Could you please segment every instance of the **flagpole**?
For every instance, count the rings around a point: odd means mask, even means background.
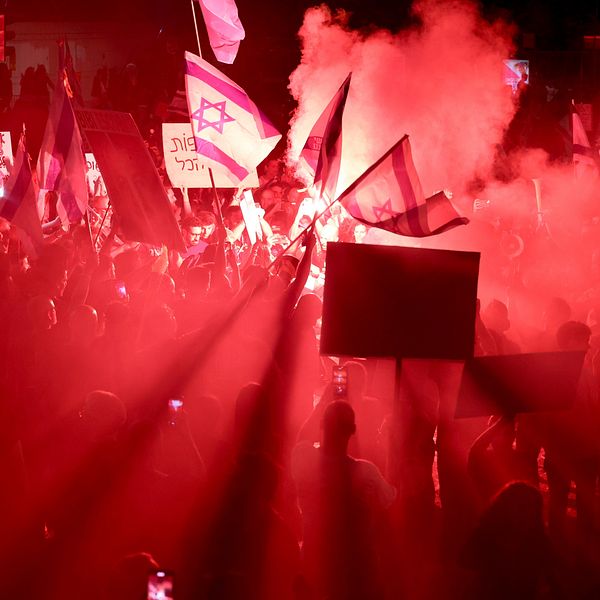
[[[409,136],[405,134],[401,139],[397,142],[386,152],[370,167],[348,187],[344,190],[319,213],[313,218],[311,224],[307,227],[291,241],[289,245],[272,261],[268,268],[269,269],[278,262],[279,258],[295,244],[309,229],[314,228],[317,221],[336,203],[353,191],[361,180],[376,167],[380,164],[393,149],[404,141]],[[370,224],[354,217],[353,218],[366,224]]]
[[[218,217],[219,217],[220,223],[223,228],[225,227],[221,208],[212,170],[209,166],[208,170],[213,191],[214,201]],[[202,58],[202,54],[199,35],[195,6],[194,4],[195,0],[190,0],[191,7],[193,18],[199,57]]]
[[[199,33],[197,22],[196,13],[194,4],[195,0],[190,0],[191,8],[192,11],[194,24],[197,43],[198,49],[198,54],[202,59],[202,54],[200,42]]]
[[[409,136],[405,134],[401,139],[397,142],[387,151],[370,167],[359,177],[330,203],[327,207],[314,217],[310,225],[298,235],[294,239],[273,261],[268,268],[270,269],[279,259],[284,253],[292,247],[309,228],[314,228],[316,221],[322,217],[334,204],[354,190],[362,179],[383,161],[386,157],[393,149],[404,141]],[[353,217],[357,220],[362,222],[367,223]]]
[[[98,239],[94,240],[89,218],[89,207],[83,216],[86,228],[88,233],[92,251],[95,255],[99,255],[99,249],[97,249],[96,243]]]
[[[107,205],[107,207],[102,218],[98,232],[94,241],[94,247],[96,247],[97,243],[102,231],[103,226],[107,217],[111,204],[109,198]]]
[[[211,187],[212,185],[215,206],[220,220],[221,225],[224,227],[224,224],[222,212],[217,190],[214,180],[212,169],[209,166],[208,170],[211,182]]]
[[[310,225],[298,235],[290,243],[273,261],[269,266],[269,270],[278,261],[280,257],[294,245],[311,227],[314,228],[316,221],[322,217],[333,205],[353,191],[364,177],[378,166],[386,157],[392,151],[409,136],[405,134],[402,138],[390,147],[390,149],[383,153],[382,156],[349,186],[338,195],[327,207],[314,217]],[[367,224],[365,221],[362,221],[353,217],[357,220]]]
[[[331,202],[319,213],[312,218],[311,224],[301,231],[280,254],[276,256],[274,260],[268,265],[267,270],[268,271],[274,266],[285,253],[287,251],[295,245],[300,239],[303,236],[310,230],[314,230],[317,220],[321,218],[335,203],[337,203],[341,196],[341,194]]]

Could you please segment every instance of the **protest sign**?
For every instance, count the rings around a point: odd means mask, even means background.
[[[172,185],[176,187],[195,188],[208,188],[212,187],[208,169],[205,165],[200,162],[196,149],[195,141],[190,123],[163,123],[163,150],[166,170]],[[213,177],[215,181],[215,186],[219,188],[247,188],[259,186],[258,177],[256,171],[251,172],[239,185],[232,181],[223,173],[213,169]]]
[[[13,158],[11,142],[11,136],[10,132],[0,132],[0,186],[4,187],[4,185],[9,175],[9,165],[13,165]]]
[[[87,170],[86,175],[86,180],[90,196],[107,196],[107,190],[93,153],[87,152],[86,151],[85,156]]]
[[[258,210],[264,210],[257,208],[251,190],[246,190],[240,200],[240,207],[250,241],[253,246],[256,242],[257,238],[262,240],[262,229]]]
[[[128,239],[160,246],[164,244],[173,249],[184,250],[184,244],[175,218],[161,180],[147,148],[131,116],[122,112],[80,109],[75,112],[82,134],[86,139],[96,159],[117,217],[123,235]]]

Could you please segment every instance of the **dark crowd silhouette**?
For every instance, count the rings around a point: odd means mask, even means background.
[[[125,240],[102,185],[91,186],[88,222],[65,229],[56,223],[56,193],[45,194],[44,246],[38,256],[31,255],[15,227],[0,219],[0,458],[4,483],[0,497],[0,598],[131,600],[150,598],[305,600],[599,598],[600,594],[600,535],[598,479],[600,472],[600,247],[593,218],[584,232],[589,244],[580,256],[584,275],[567,298],[534,292],[526,277],[541,245],[558,256],[564,249],[528,223],[518,232],[533,250],[517,258],[497,252],[481,272],[486,291],[476,316],[474,350],[476,357],[576,349],[586,353],[578,389],[568,410],[454,418],[463,363],[402,359],[395,395],[386,388],[387,361],[318,354],[327,242],[365,243],[371,231],[335,206],[317,223],[303,208],[304,188],[276,157],[262,163],[256,195],[263,238],[252,245],[233,192],[220,189],[218,211],[211,190],[180,191],[168,184],[157,127],[173,115],[173,100],[180,78],[176,51],[166,44],[150,90],[145,66],[131,63],[118,71],[100,67],[91,89],[94,105],[133,113],[162,177],[185,243],[181,251]],[[32,152],[40,143],[53,85],[43,65],[22,74],[19,98],[13,101],[9,73],[0,65],[0,117],[13,125],[26,119]],[[473,217],[494,243],[502,240],[507,228],[483,211]],[[515,145],[524,131],[510,129],[506,143]]]

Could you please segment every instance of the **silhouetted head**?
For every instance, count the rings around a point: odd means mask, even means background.
[[[127,412],[125,406],[118,396],[107,391],[99,390],[91,391],[86,397],[80,415],[87,432],[91,439],[96,439],[116,436],[124,426],[127,420]]]
[[[172,304],[175,298],[176,287],[173,278],[166,273],[152,272],[148,276],[144,283],[143,290],[146,294],[149,300],[154,303],[165,304]]]
[[[507,331],[510,327],[509,315],[507,306],[499,300],[493,299],[486,307],[482,315],[483,320],[486,326],[498,332],[502,332]]]
[[[271,283],[276,282],[280,283],[284,288],[287,287],[296,276],[296,272],[299,262],[296,257],[289,255],[282,255],[277,262],[272,268],[272,274],[275,276],[271,278]]]
[[[31,324],[36,331],[48,330],[57,324],[57,318],[55,305],[53,300],[47,296],[35,296],[29,300],[28,307],[28,312]]]
[[[322,303],[319,297],[314,294],[304,294],[299,300],[294,313],[294,318],[301,323],[314,326],[321,315],[322,309]]]
[[[98,329],[98,315],[94,307],[87,305],[79,305],[71,313],[69,317],[69,326],[71,341],[79,344],[86,345],[92,342],[96,337]]]
[[[193,267],[187,271],[185,275],[186,289],[188,297],[199,298],[206,296],[210,287],[211,277],[211,270],[205,266],[196,266],[198,267]]]
[[[491,526],[492,522],[501,534],[520,533],[535,530],[543,531],[543,500],[539,489],[529,483],[521,481],[514,481],[506,485],[492,500],[486,512],[485,518]]]
[[[556,335],[558,345],[561,350],[586,351],[590,348],[591,329],[586,324],[575,321],[567,321],[558,328]]]
[[[355,417],[354,411],[349,403],[344,401],[334,401],[328,405],[324,412],[321,425],[322,427],[322,446],[324,450],[336,451],[345,453],[349,439],[356,432]]]

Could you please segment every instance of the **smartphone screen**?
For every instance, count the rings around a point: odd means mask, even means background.
[[[116,282],[115,283],[115,290],[118,297],[118,298],[122,299],[126,299],[127,297],[127,290],[124,282],[122,281],[118,281]]]
[[[165,600],[174,598],[173,593],[173,575],[165,571],[159,570],[149,574],[147,592],[147,600]]]
[[[169,410],[169,418],[168,420],[169,424],[173,426],[176,425],[178,418],[180,414],[183,409],[183,399],[179,398],[173,398],[169,400],[168,404]]]
[[[347,369],[344,367],[338,366],[333,367],[332,381],[334,389],[334,395],[339,398],[346,397],[347,393]]]
[[[183,400],[179,398],[169,399],[169,407],[172,411],[176,412],[180,410],[183,406]]]

